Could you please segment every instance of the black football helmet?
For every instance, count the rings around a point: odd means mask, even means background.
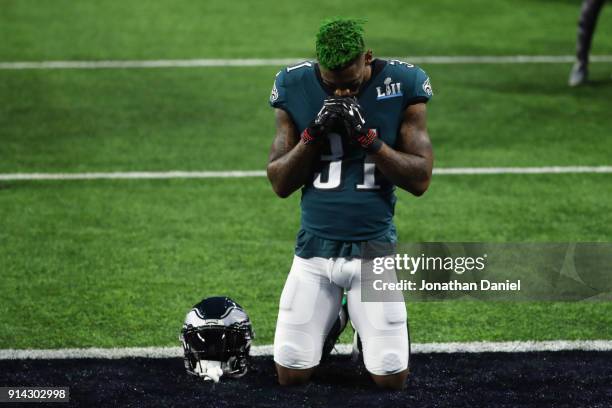
[[[220,367],[224,375],[235,379],[247,373],[249,352],[254,334],[250,320],[246,312],[238,303],[227,297],[208,297],[197,304],[187,313],[179,339],[183,346],[185,367],[188,373],[199,377],[203,376],[201,368],[205,362],[213,361],[220,362]]]

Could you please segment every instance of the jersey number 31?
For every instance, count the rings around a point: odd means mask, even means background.
[[[330,144],[330,154],[321,156],[321,161],[329,161],[329,165],[327,181],[322,181],[322,176],[320,172],[316,173],[313,185],[315,188],[323,190],[330,190],[338,188],[341,184],[342,170],[342,158],[344,154],[341,136],[335,133],[329,133],[328,137]],[[376,184],[375,175],[375,164],[367,155],[363,164],[363,181],[354,187],[358,190],[373,190],[380,189],[380,186]]]

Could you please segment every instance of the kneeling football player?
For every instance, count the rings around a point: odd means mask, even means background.
[[[421,68],[401,61],[373,59],[371,50],[365,49],[361,22],[345,19],[336,19],[322,24],[316,39],[317,62],[308,61],[283,69],[277,74],[269,102],[275,108],[276,134],[270,152],[267,175],[277,195],[284,198],[301,188],[301,227],[298,233],[294,259],[281,296],[274,345],[274,355],[279,381],[282,385],[301,384],[307,381],[320,361],[324,342],[338,315],[345,290],[350,318],[361,340],[364,363],[376,384],[384,388],[403,389],[408,373],[409,345],[405,302],[361,302],[361,245],[371,241],[396,243],[396,232],[393,222],[396,186],[416,196],[422,195],[428,188],[432,174],[433,154],[426,127],[426,104],[432,95],[430,80]]]

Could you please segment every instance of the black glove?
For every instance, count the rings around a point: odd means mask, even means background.
[[[373,129],[369,129],[365,128],[365,116],[363,110],[355,98],[342,98],[342,118],[344,122],[347,133],[350,139],[360,145],[365,150],[370,153],[374,153],[381,149],[383,143],[378,137],[377,132]]]
[[[304,144],[311,144],[321,139],[321,136],[327,134],[331,129],[335,122],[336,122],[341,118],[343,107],[339,97],[330,97],[326,98],[322,107],[315,118],[303,132],[300,137]]]

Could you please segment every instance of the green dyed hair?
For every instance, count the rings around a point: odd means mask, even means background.
[[[363,25],[364,21],[360,20],[343,18],[336,18],[325,21],[320,27],[316,37],[316,52],[319,63],[326,69],[334,70],[341,69],[361,54],[365,49],[363,37],[364,30]]]

